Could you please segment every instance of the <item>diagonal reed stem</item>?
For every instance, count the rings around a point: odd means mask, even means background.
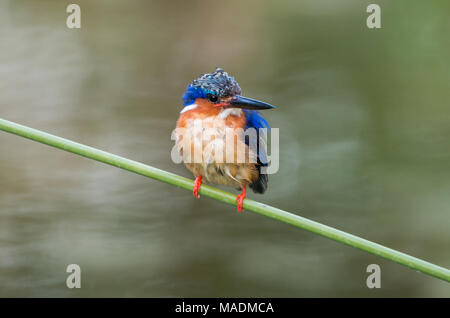
[[[450,282],[450,270],[384,246],[308,219],[250,199],[245,199],[243,205],[244,209],[263,215],[328,238],[395,262],[434,277]],[[98,161],[132,172],[192,191],[194,184],[193,180],[128,159],[56,136],[8,121],[0,118],[0,130],[26,138]],[[236,195],[202,184],[200,194],[223,202],[232,205],[236,205],[235,201]]]

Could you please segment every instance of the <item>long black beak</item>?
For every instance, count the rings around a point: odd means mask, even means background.
[[[275,108],[275,106],[260,101],[245,97],[237,95],[231,99],[229,103],[231,107],[246,109],[252,109],[256,110],[269,109]]]

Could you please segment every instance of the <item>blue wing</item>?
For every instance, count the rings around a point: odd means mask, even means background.
[[[258,180],[251,184],[250,185],[254,192],[259,193],[264,193],[267,188],[267,184],[268,180],[267,174],[261,174],[261,166],[267,166],[267,157],[264,146],[266,140],[265,135],[260,132],[258,128],[267,128],[267,132],[271,128],[266,120],[257,110],[251,110],[243,109],[247,121],[246,128],[255,128],[257,133],[256,139],[250,140],[250,138],[246,138],[245,143],[254,149],[257,149],[257,165],[260,172]]]

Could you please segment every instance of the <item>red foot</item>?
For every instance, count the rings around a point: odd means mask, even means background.
[[[193,196],[197,198],[198,199],[200,198],[199,193],[202,182],[202,177],[200,176],[196,178],[195,181],[193,189]]]
[[[242,213],[243,211],[243,202],[246,196],[246,186],[243,186],[241,194],[239,194],[236,198],[235,202],[238,203],[237,207],[237,211]]]

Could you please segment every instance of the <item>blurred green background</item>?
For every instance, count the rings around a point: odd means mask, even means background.
[[[366,6],[374,1],[99,1],[77,0],[81,8],[82,26],[80,30],[66,28],[68,1],[0,1],[0,117],[36,128],[189,177],[191,173],[170,161],[171,133],[182,105],[181,96],[187,84],[199,75],[220,66],[236,77],[245,95],[278,105],[276,110],[264,113],[273,127],[280,127],[280,171],[270,177],[268,193],[248,196],[449,268],[450,264],[450,106],[450,3],[446,1],[376,1],[381,7],[382,29],[372,31],[366,27]],[[219,296],[323,297],[449,297],[450,284],[324,238],[248,212],[238,216],[234,208],[207,198],[193,199],[192,193],[5,133],[0,133],[0,296],[117,297]],[[70,290],[65,286],[67,264],[80,264],[82,272],[82,289]],[[366,288],[366,266],[373,263],[381,265],[381,289],[373,290]]]

